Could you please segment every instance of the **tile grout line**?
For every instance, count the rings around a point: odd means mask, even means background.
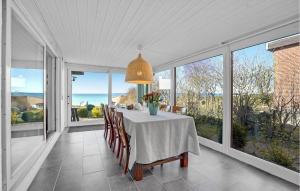
[[[60,167],[55,181],[54,184],[52,191],[54,191],[58,180],[59,176],[61,172],[63,160],[60,165]]]
[[[164,182],[161,182],[158,178],[157,176],[156,178],[156,175],[152,173],[152,174],[155,180],[156,179],[158,182],[162,187],[165,191],[167,191],[167,189],[163,183]]]
[[[106,178],[108,183],[109,189],[109,191],[111,191],[111,184],[109,180],[109,177],[106,176],[105,178]],[[97,141],[97,143],[99,150],[102,150],[101,149],[100,146],[100,142]],[[105,168],[103,163],[102,162],[101,160],[102,166],[103,164],[103,168]],[[106,144],[106,148],[108,145],[109,144]],[[100,155],[102,155],[101,151],[100,152]],[[106,139],[105,142],[106,143],[107,143]]]

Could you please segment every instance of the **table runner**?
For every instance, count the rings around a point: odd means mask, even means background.
[[[131,151],[130,149],[129,168],[131,169],[135,162],[142,164],[148,164],[156,161],[179,155],[185,152],[191,152],[197,155],[200,155],[200,150],[194,120],[192,117],[168,112],[158,112],[157,116],[151,116],[148,112],[122,109],[118,109],[118,111],[123,112],[125,129],[127,133],[131,136],[130,143]]]

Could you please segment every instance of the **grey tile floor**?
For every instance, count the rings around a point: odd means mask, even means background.
[[[138,182],[134,181],[129,174],[126,175],[122,174],[122,170],[118,164],[116,158],[108,147],[103,137],[103,130],[91,131],[70,133],[64,132],[52,150],[29,188],[30,191],[132,191],[234,191],[296,191],[299,187],[261,171],[248,165],[244,164],[205,147],[201,147],[202,152],[200,156],[189,154],[189,168],[180,168],[178,161],[155,167],[151,170],[145,170],[145,176],[143,180]]]

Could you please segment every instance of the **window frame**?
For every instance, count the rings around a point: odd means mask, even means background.
[[[298,178],[299,174],[295,171],[286,168],[271,162],[259,158],[235,149],[231,148],[232,114],[232,77],[233,69],[232,52],[238,50],[279,39],[297,34],[299,34],[299,21],[293,21],[262,31],[250,35],[246,35],[242,38],[237,39],[203,51],[173,62],[167,63],[163,66],[155,67],[160,71],[169,69],[173,72],[171,82],[172,82],[171,89],[172,96],[176,96],[176,67],[184,65],[216,56],[223,55],[223,81],[224,85],[223,92],[223,132],[222,136],[223,143],[221,144],[202,137],[198,137],[199,143],[204,146],[208,147],[252,166],[293,183],[298,185]],[[176,104],[176,97],[174,97],[174,104]]]
[[[38,42],[43,49],[43,66],[44,80],[43,84],[44,96],[44,104],[46,97],[46,49],[50,50],[57,59],[58,57],[58,52],[54,51],[53,46],[44,37],[38,27],[36,27],[35,23],[31,22],[30,17],[26,11],[17,2],[8,0],[2,2],[3,30],[2,37],[2,60],[4,64],[1,66],[2,74],[2,79],[1,83],[2,89],[1,104],[1,120],[2,130],[1,134],[2,144],[2,183],[3,189],[9,190],[14,186],[18,187],[18,186],[22,187],[21,182],[24,177],[28,174],[28,178],[30,179],[35,170],[33,168],[42,165],[43,158],[45,158],[63,130],[61,126],[58,127],[51,137],[47,138],[46,135],[46,115],[44,115],[44,139],[41,145],[36,148],[20,163],[16,169],[12,170],[11,165],[12,164],[11,157],[11,90],[11,76],[10,72],[11,68],[11,53],[12,41],[11,43],[12,30],[11,25],[13,16],[24,27],[35,41]],[[55,99],[59,100],[62,93],[60,88],[56,93],[57,98]],[[61,74],[61,67],[56,68],[57,75]],[[62,106],[61,102],[58,102],[57,108],[62,109]],[[57,84],[62,83],[61,78],[57,79]],[[58,59],[58,64],[62,65],[61,59]],[[44,111],[45,113],[46,106],[45,105]],[[60,114],[56,113],[56,117]]]

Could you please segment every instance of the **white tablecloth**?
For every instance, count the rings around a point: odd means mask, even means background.
[[[175,156],[185,152],[191,152],[198,155],[200,154],[200,150],[194,120],[192,117],[166,112],[158,112],[157,116],[152,116],[147,112],[122,109],[118,109],[118,111],[123,112],[125,129],[127,133],[131,136],[130,143],[131,148],[129,162],[129,168],[132,168],[135,162],[142,164],[148,164],[160,160]]]

